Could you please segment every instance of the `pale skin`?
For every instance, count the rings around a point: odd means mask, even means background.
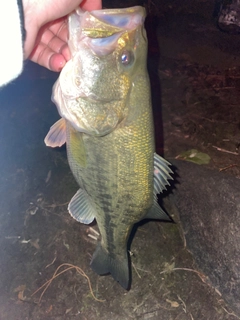
[[[88,11],[101,9],[102,5],[102,0],[45,0],[23,0],[25,27],[27,34],[24,46],[24,53],[25,59],[29,59],[53,71],[60,71],[70,58],[70,52],[67,44],[68,32],[66,15],[73,11],[75,9],[81,4],[81,8]]]

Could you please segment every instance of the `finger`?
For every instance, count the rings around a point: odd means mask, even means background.
[[[100,0],[83,0],[80,5],[82,9],[89,11],[94,10],[98,10],[102,8],[102,1]]]
[[[49,61],[49,69],[52,71],[60,72],[65,65],[67,61],[62,54],[58,54],[54,53],[51,57]]]
[[[44,43],[40,42],[37,46],[33,51],[30,57],[30,60],[43,66],[49,69],[50,70],[59,72],[64,66],[69,59],[70,57],[70,52],[68,47],[65,43],[62,48],[59,51],[59,53],[57,53],[49,47]]]
[[[66,45],[66,41],[64,41],[56,35],[51,31],[48,29],[47,29],[42,36],[41,41],[41,43],[49,48],[53,51],[57,53],[60,53],[62,49],[62,47]]]
[[[67,40],[68,32],[67,25],[63,19],[48,24],[43,27],[39,34],[38,42],[31,54],[29,58],[33,61],[43,66],[48,68],[53,71],[60,71],[68,60],[70,59],[70,52],[66,42]]]
[[[47,24],[45,27],[45,28],[50,30],[51,32],[64,41],[67,42],[68,38],[68,22],[66,17],[62,18]]]

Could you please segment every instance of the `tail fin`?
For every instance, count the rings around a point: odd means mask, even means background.
[[[102,247],[100,243],[93,255],[91,263],[91,267],[97,274],[102,275],[110,273],[114,279],[115,280],[125,289],[128,290],[130,285],[130,274],[127,254],[121,259],[111,257]]]

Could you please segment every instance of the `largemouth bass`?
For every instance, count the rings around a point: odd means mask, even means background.
[[[168,162],[155,153],[152,112],[149,80],[146,67],[147,45],[146,33],[144,28],[145,10],[139,6],[125,9],[111,9],[86,12],[77,11],[69,16],[69,41],[72,57],[63,69],[59,78],[53,88],[53,94],[52,98],[57,107],[62,119],[52,126],[45,140],[46,145],[54,147],[59,146],[66,142],[68,161],[72,172],[80,188],[69,203],[68,210],[72,217],[78,221],[87,224],[96,219],[101,235],[101,241],[92,257],[91,266],[94,271],[100,275],[111,273],[114,279],[127,289],[130,285],[130,274],[127,244],[132,228],[136,223],[145,218],[171,220],[157,203],[157,194],[162,192],[169,183],[171,171]]]

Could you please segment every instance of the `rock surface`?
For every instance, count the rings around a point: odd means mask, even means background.
[[[208,276],[213,286],[217,289],[236,312],[240,313],[240,209],[240,179],[235,177],[185,161],[171,160],[176,169],[178,177],[172,193],[164,201],[166,210],[170,213],[179,214],[180,221],[182,226],[187,246],[193,255],[197,264],[204,274]]]

